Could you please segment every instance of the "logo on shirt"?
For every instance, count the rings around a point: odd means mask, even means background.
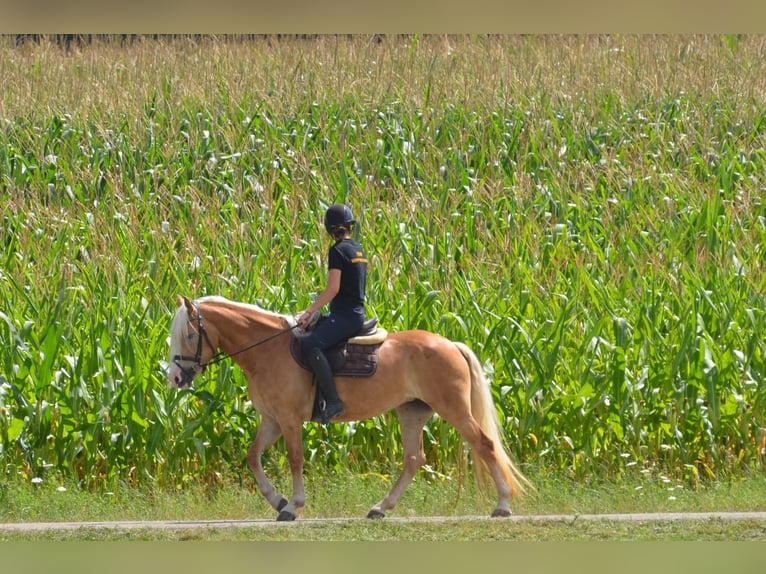
[[[368,261],[363,252],[359,251],[356,252],[356,257],[351,259],[352,264],[353,263],[368,263]]]

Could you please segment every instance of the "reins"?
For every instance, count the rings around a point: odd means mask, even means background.
[[[203,367],[221,362],[223,360],[240,354],[266,343],[297,328],[297,324],[288,328],[279,331],[275,334],[269,336],[233,353],[227,353],[220,351],[212,356],[208,362],[199,364]],[[207,344],[210,344],[209,339]]]
[[[196,317],[190,318],[189,321],[197,321],[198,340],[196,353],[194,357],[186,355],[174,355],[172,358],[173,361],[189,379],[193,378],[193,374],[185,367],[178,362],[181,361],[189,361],[195,363],[191,368],[203,372],[210,364],[216,364],[226,359],[243,353],[266,343],[289,332],[298,327],[297,324],[282,330],[235,352],[231,353],[226,353],[222,351],[217,352],[205,363],[201,362],[202,354],[203,337],[211,349],[215,350],[213,345],[208,336],[203,324],[202,315],[196,300],[193,304],[197,312]]]

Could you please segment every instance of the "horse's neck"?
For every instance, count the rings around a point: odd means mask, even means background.
[[[281,324],[279,316],[246,306],[223,303],[208,303],[203,306],[202,314],[206,322],[215,327],[218,334],[220,350],[227,354],[232,354],[272,335],[280,330]]]

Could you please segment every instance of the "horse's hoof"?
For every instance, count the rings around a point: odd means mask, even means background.
[[[276,508],[277,511],[281,511],[288,503],[288,501],[286,498],[282,497]]]
[[[366,518],[375,520],[377,519],[381,519],[385,517],[385,513],[381,511],[372,509],[369,512]]]
[[[494,518],[499,518],[510,517],[512,513],[511,512],[510,510],[506,509],[496,509],[492,512],[491,517]]]
[[[293,521],[296,519],[296,515],[291,512],[287,511],[281,511],[278,516],[277,519],[278,522],[284,522]]]

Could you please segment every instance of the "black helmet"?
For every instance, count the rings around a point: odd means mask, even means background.
[[[333,229],[338,226],[344,226],[348,227],[356,223],[352,213],[349,207],[343,204],[334,204],[327,209],[325,216],[325,227],[328,233],[332,234]]]

